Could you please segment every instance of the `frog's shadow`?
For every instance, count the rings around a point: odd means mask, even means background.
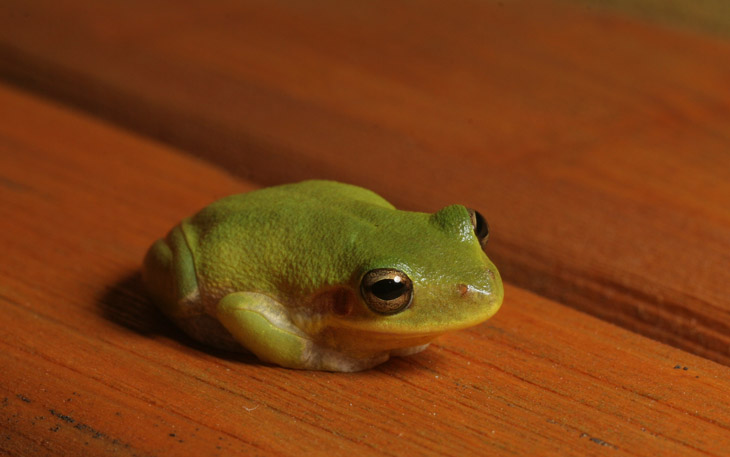
[[[176,342],[182,347],[208,354],[222,359],[250,364],[262,364],[253,355],[249,354],[220,350],[204,345],[190,337],[177,327],[156,307],[147,294],[139,270],[125,276],[115,283],[109,286],[102,292],[97,300],[102,316],[114,324],[141,335],[151,338],[160,337]]]

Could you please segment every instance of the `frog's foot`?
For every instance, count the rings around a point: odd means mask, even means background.
[[[275,300],[263,294],[244,292],[237,292],[228,295],[219,302],[216,309],[217,317],[233,338],[263,361],[290,368],[332,371],[358,371],[366,369],[386,361],[389,357],[388,353],[362,359],[355,358],[315,343],[291,322],[287,309]]]
[[[407,356],[415,354],[421,352],[427,348],[431,343],[427,343],[422,345],[402,348],[393,350],[390,353],[391,356]]]

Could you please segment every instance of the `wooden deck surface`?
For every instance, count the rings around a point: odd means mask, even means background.
[[[0,248],[0,338],[3,373],[0,377],[0,455],[345,455],[726,455],[730,446],[730,120],[730,42],[562,2],[471,2],[367,3],[225,2],[205,7],[175,2],[65,3],[30,1],[10,2],[0,16]],[[308,177],[331,178],[367,186],[403,208],[432,211],[458,201],[483,211],[494,231],[489,250],[508,284],[504,308],[485,325],[443,337],[424,353],[363,373],[346,375],[285,370],[202,348],[181,335],[149,305],[138,279],[139,264],[148,245],[181,218],[223,195]]]

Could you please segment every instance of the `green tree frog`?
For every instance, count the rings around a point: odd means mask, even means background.
[[[450,205],[432,214],[399,210],[375,193],[356,186],[330,181],[313,180],[267,188],[223,198],[183,221],[150,247],[143,264],[143,280],[161,310],[193,338],[219,348],[250,351],[263,361],[291,368],[337,371],[362,371],[394,357],[412,354],[424,350],[435,336],[481,323],[493,315],[502,304],[503,288],[499,273],[483,251],[488,237],[487,223],[479,213],[460,205]]]

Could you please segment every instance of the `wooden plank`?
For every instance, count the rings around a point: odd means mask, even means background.
[[[401,206],[423,210],[458,200],[484,210],[496,231],[493,256],[509,281],[627,328],[720,362],[730,364],[730,270],[726,268],[730,246],[730,129],[730,44],[690,33],[674,31],[599,12],[548,1],[515,2],[427,1],[415,4],[386,2],[225,2],[204,6],[162,1],[91,4],[82,0],[61,3],[37,1],[8,2],[0,19],[0,77],[73,104],[212,160],[262,185],[310,177],[329,177],[364,185],[391,196]]]
[[[504,308],[486,325],[442,337],[428,351],[362,373],[340,374],[289,370],[261,365],[248,357],[208,350],[190,341],[150,307],[139,284],[138,271],[146,246],[179,219],[215,198],[256,187],[190,157],[0,85],[0,245],[5,261],[0,264],[0,390],[0,453],[11,455],[234,455],[549,455],[591,455],[606,451],[614,455],[725,455],[730,446],[730,369],[629,332],[508,284]]]

